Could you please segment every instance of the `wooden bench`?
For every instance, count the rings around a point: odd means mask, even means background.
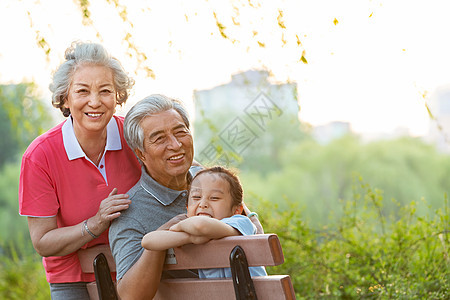
[[[276,234],[259,234],[261,235],[227,237],[200,245],[191,244],[176,248],[168,252],[163,270],[173,270],[230,267],[230,256],[233,256],[233,265],[238,271],[238,276],[245,276],[243,269],[248,270],[248,266],[275,266],[283,263],[284,259],[280,242]],[[202,279],[194,278],[162,279],[155,299],[238,299],[295,299],[295,293],[289,275],[270,275],[250,278],[239,277],[239,281],[228,278]],[[100,289],[93,283],[87,284],[91,299],[117,299],[116,291],[108,270],[115,270],[115,265],[109,247],[104,245],[79,251],[80,262],[84,272],[96,272],[96,280],[99,285]],[[251,297],[253,287],[257,297]],[[236,290],[243,290],[240,296],[236,294]],[[250,293],[250,295],[242,296],[242,293]],[[239,285],[235,288],[236,281]]]

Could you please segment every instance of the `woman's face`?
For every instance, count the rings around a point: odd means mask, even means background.
[[[103,66],[86,64],[79,67],[73,76],[72,81],[64,107],[69,108],[73,119],[73,124],[75,133],[78,139],[90,134],[102,132],[106,127],[115,111],[116,101],[116,93],[113,78],[113,73],[110,68]]]

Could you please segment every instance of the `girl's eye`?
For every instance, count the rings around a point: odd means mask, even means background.
[[[110,94],[113,92],[111,90],[105,89],[106,90],[102,90],[101,93],[106,94]]]

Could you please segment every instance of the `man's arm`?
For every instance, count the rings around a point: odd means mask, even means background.
[[[141,241],[146,231],[137,219],[122,216],[112,223],[109,232],[110,245],[116,263],[117,277],[118,281],[117,288],[118,293],[121,299],[152,299],[156,293],[158,288],[165,257],[165,251],[149,251],[141,248]]]
[[[159,286],[165,258],[165,251],[154,251],[144,250],[144,251],[139,259],[125,274],[118,282],[117,287],[118,294],[121,299],[152,299],[155,295]]]

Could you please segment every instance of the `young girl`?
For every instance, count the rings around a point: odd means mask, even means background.
[[[187,214],[188,218],[170,227],[170,230],[160,230],[151,232],[145,235],[142,241],[142,246],[149,250],[164,250],[180,246],[191,243],[198,244],[205,243],[212,239],[219,239],[227,236],[248,235],[256,234],[256,228],[248,217],[241,215],[243,208],[243,189],[237,176],[230,171],[222,167],[218,166],[199,171],[193,180],[190,187],[187,208]],[[231,277],[231,268],[199,269],[199,278]],[[250,267],[250,276],[262,276],[267,275],[264,267]]]

